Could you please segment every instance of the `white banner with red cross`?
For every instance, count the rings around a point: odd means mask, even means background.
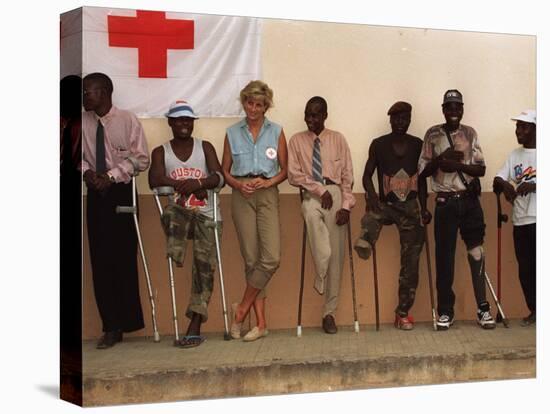
[[[78,66],[74,55],[78,49],[74,44],[79,38],[75,33],[75,14],[82,13],[82,73],[103,72],[113,80],[114,86],[113,102],[116,106],[133,112],[140,117],[163,117],[172,101],[183,99],[192,105],[196,114],[203,117],[219,117],[242,116],[242,110],[239,99],[239,92],[250,80],[261,79],[261,20],[256,18],[190,14],[170,12],[85,7],[81,9],[61,15],[61,76],[73,73]]]

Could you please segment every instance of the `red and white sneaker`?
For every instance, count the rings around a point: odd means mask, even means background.
[[[403,317],[397,314],[396,314],[395,318],[394,325],[397,329],[406,330],[412,330],[414,325],[414,321],[412,317],[413,316],[407,315]]]

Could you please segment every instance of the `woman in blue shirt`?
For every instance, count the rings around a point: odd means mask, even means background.
[[[240,93],[240,100],[246,114],[245,118],[227,129],[224,144],[222,167],[226,182],[232,189],[232,216],[237,232],[241,251],[245,264],[246,288],[241,302],[232,304],[233,316],[231,335],[235,340],[241,337],[242,323],[253,306],[256,315],[257,325],[244,336],[243,340],[252,341],[267,336],[265,313],[265,287],[280,264],[280,235],[278,185],[287,178],[287,148],[285,136],[281,126],[267,119],[264,114],[273,104],[273,92],[264,82],[256,80],[249,83]]]

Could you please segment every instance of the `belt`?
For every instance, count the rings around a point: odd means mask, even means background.
[[[323,178],[323,183],[326,185],[337,185],[337,184],[328,178],[324,177]]]
[[[446,198],[444,199],[453,198],[458,198],[456,199],[462,198],[469,197],[470,193],[466,190],[460,190],[462,191],[448,192],[437,192],[437,197]]]

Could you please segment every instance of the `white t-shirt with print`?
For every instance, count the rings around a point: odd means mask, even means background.
[[[536,183],[536,149],[531,149],[521,147],[514,150],[510,155],[501,169],[498,171],[497,176],[505,180],[514,184],[516,188],[524,182],[532,183]],[[523,196],[518,195],[514,201],[512,219],[513,225],[518,226],[536,223],[536,191]]]

